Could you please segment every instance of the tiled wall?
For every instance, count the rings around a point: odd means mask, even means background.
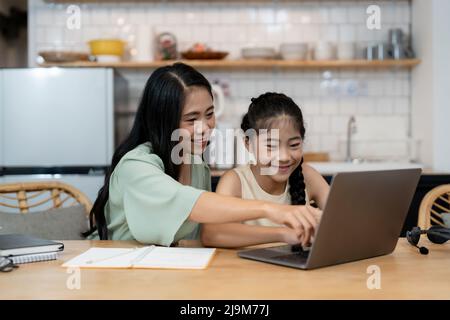
[[[30,0],[30,65],[35,64],[36,52],[46,49],[62,49],[87,50],[86,41],[94,38],[119,36],[130,41],[132,47],[139,48],[139,44],[148,43],[148,34],[166,31],[174,33],[178,37],[180,51],[186,49],[195,42],[205,42],[213,48],[230,51],[230,59],[239,58],[241,48],[249,44],[278,47],[281,42],[308,42],[312,44],[319,40],[338,42],[355,41],[361,49],[370,42],[387,40],[388,28],[399,27],[409,34],[411,22],[409,1],[241,1],[235,2],[217,1],[208,3],[201,1],[114,3],[105,4],[87,3],[81,5],[81,30],[70,30],[65,27],[67,5],[46,3],[41,0]],[[230,121],[236,126],[249,103],[249,99],[266,91],[277,91],[287,93],[300,104],[305,114],[307,125],[307,149],[311,151],[328,151],[335,160],[344,160],[347,122],[351,115],[356,115],[357,129],[354,138],[354,155],[366,158],[407,159],[415,145],[409,141],[411,108],[410,75],[409,70],[354,70],[332,71],[277,70],[209,71],[204,72],[211,82],[217,80],[228,85],[227,111],[221,121]],[[140,93],[151,70],[120,70],[130,83],[130,109],[135,110]],[[373,31],[366,28],[366,8],[373,3],[381,6],[382,29]],[[122,117],[119,121],[123,130],[130,121]]]

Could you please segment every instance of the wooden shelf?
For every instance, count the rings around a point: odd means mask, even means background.
[[[272,68],[295,69],[350,69],[354,68],[359,69],[377,69],[400,68],[411,68],[421,63],[420,59],[405,59],[403,60],[388,60],[378,61],[356,60],[306,61],[286,60],[177,60],[188,64],[196,68],[213,69],[268,69]],[[131,62],[105,63],[89,62],[53,63],[46,63],[39,65],[43,67],[99,67],[122,68],[136,69],[145,68],[149,69],[172,64],[175,60],[167,61]]]

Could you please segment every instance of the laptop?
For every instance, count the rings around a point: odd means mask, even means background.
[[[421,174],[421,168],[395,170],[354,172],[348,172],[338,173],[334,176],[325,208],[312,245],[308,250],[297,246],[287,245],[258,249],[252,249],[238,252],[238,257],[301,269],[313,269],[328,266],[390,254],[395,248]]]

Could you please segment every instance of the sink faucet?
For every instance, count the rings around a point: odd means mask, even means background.
[[[347,126],[347,136],[346,155],[346,161],[349,162],[353,162],[353,159],[351,153],[351,142],[352,134],[356,132],[356,120],[354,116],[351,116],[349,119]]]

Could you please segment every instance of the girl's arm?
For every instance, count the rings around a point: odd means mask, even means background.
[[[330,188],[328,184],[321,174],[316,170],[307,164],[302,164],[302,171],[304,176],[306,188],[307,188],[310,199],[315,201],[318,207],[322,210],[324,209],[328,196]]]
[[[205,224],[202,226],[201,237],[202,241],[205,246],[224,247],[241,247],[274,242],[287,242],[293,244],[299,243],[303,232],[298,233],[289,228],[281,227],[273,227],[255,226],[238,223],[227,223],[225,224]],[[216,190],[217,193],[224,195],[236,197],[241,197],[241,186],[240,179],[234,171],[230,170],[222,176]]]

